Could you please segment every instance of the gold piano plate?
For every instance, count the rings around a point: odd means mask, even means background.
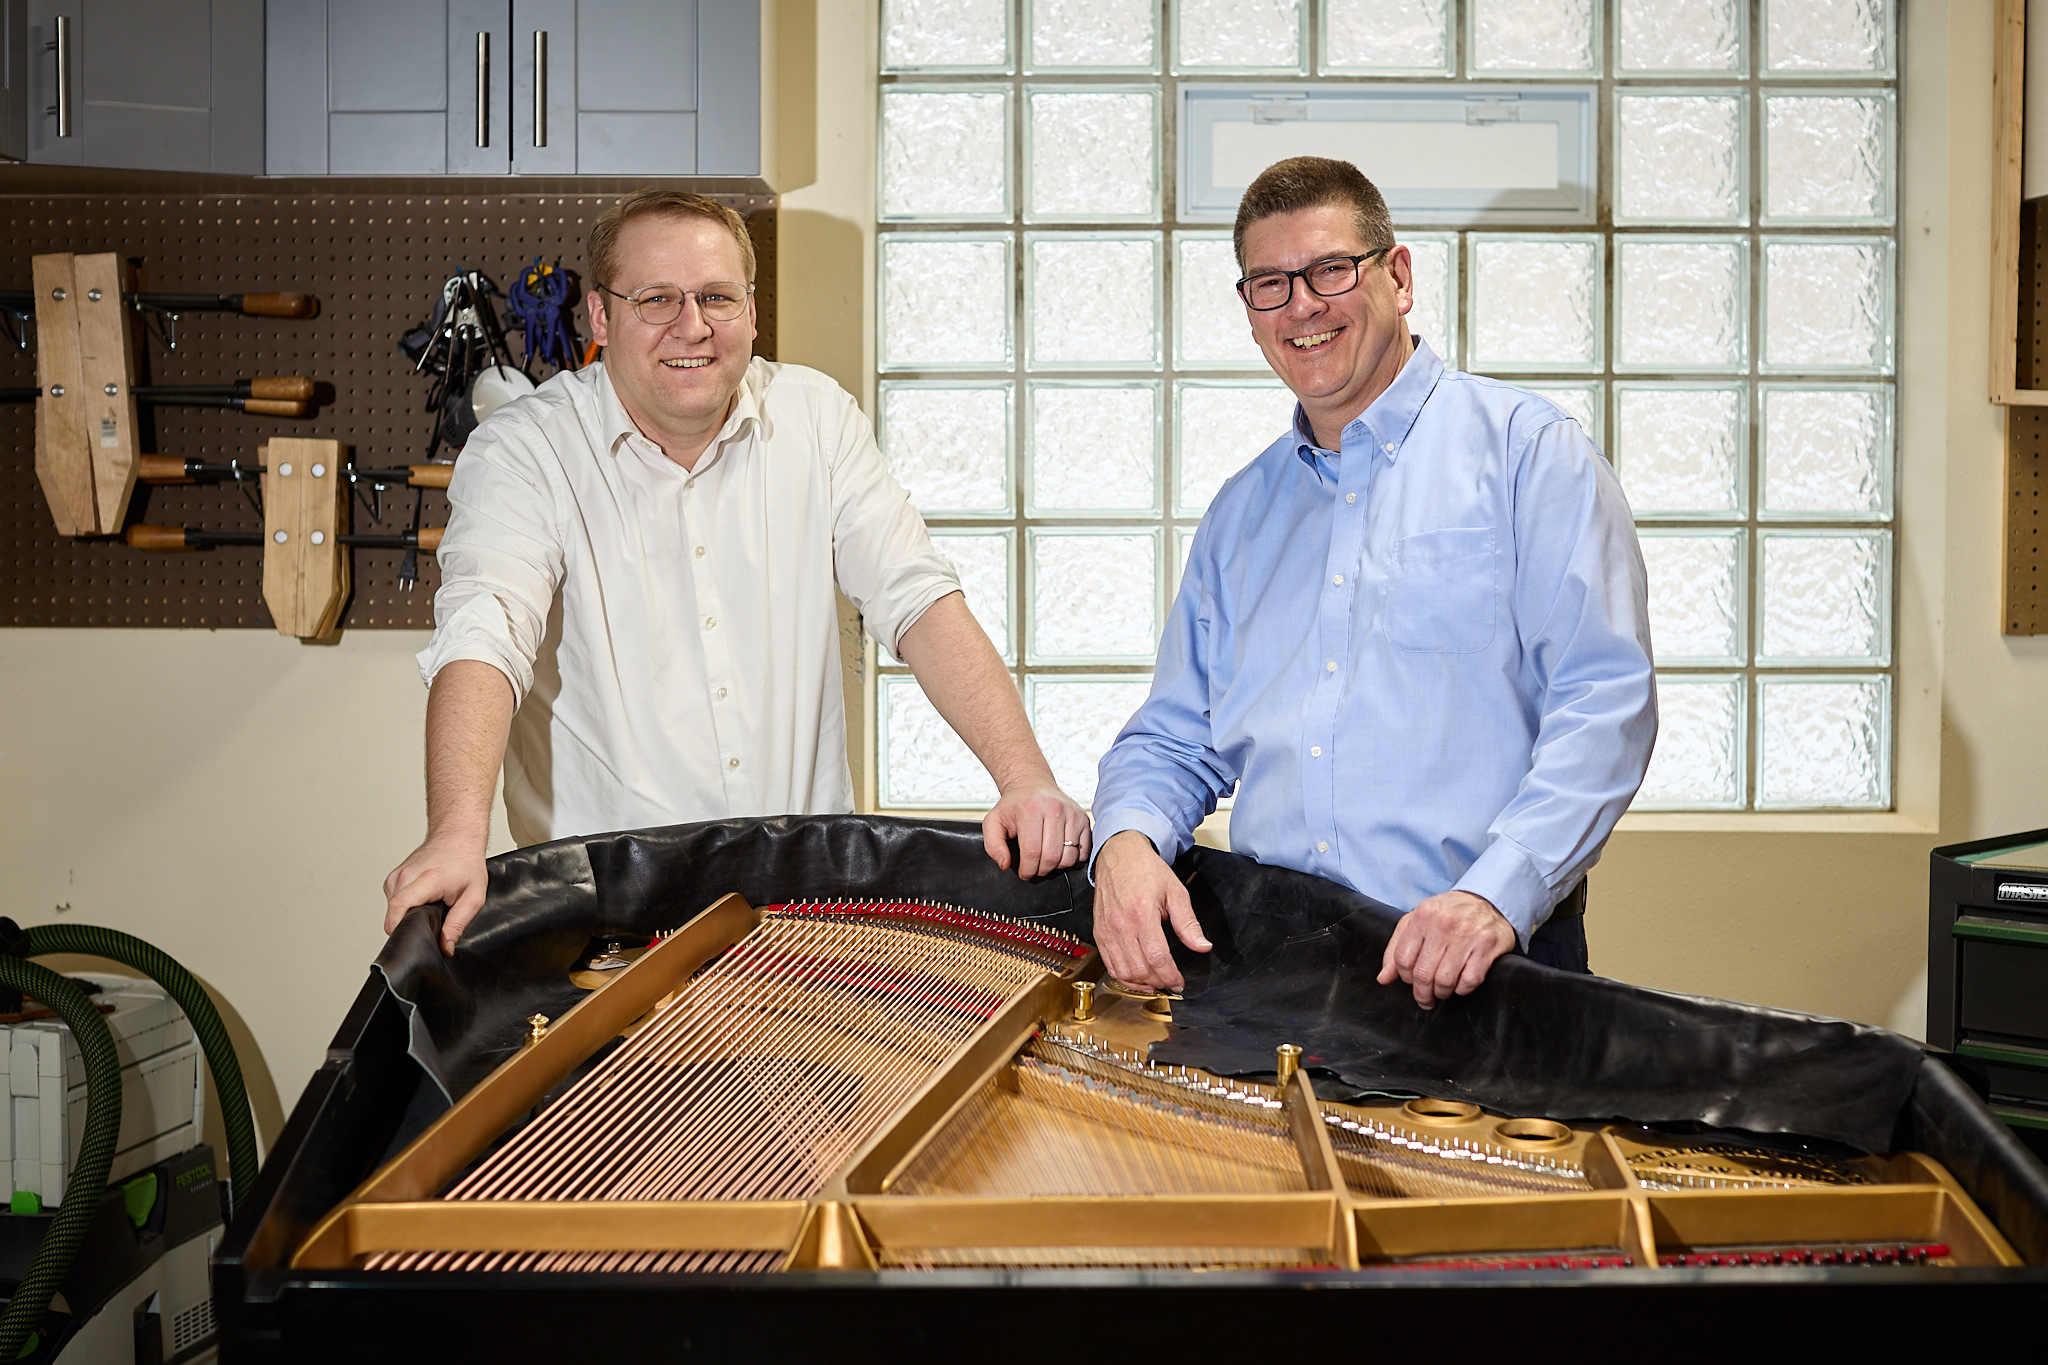
[[[1072,987],[1103,979],[1093,950],[1044,928],[916,902],[807,903],[757,909],[729,895],[595,985],[332,1210],[298,1249],[292,1264],[311,1269],[743,1271],[1073,1267],[1216,1269],[1517,1269],[1852,1262],[2020,1265],[2020,1259],[1945,1169],[1917,1153],[1848,1160],[1609,1125],[1569,1124],[1438,1099],[1353,1105],[1321,1101],[1300,1069],[1274,1087],[1144,1062],[1145,1048],[1171,1028],[1141,997]],[[529,1121],[534,1106],[615,1038],[624,1040]]]

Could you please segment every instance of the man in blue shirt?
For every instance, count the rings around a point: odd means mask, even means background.
[[[1540,396],[1447,368],[1404,319],[1413,302],[1411,265],[1379,192],[1349,163],[1302,156],[1271,166],[1245,192],[1234,231],[1251,334],[1299,402],[1294,427],[1224,485],[1199,528],[1162,641],[1153,690],[1102,760],[1096,800],[1095,934],[1109,974],[1132,984],[1180,986],[1162,923],[1198,952],[1210,948],[1168,863],[1191,844],[1195,825],[1236,785],[1230,840],[1236,852],[1340,881],[1407,912],[1391,939],[1378,980],[1408,982],[1421,1008],[1477,988],[1496,958],[1518,946],[1538,960],[1585,972],[1583,877],[1641,781],[1657,730],[1644,570],[1629,511],[1613,472],[1575,421]]]

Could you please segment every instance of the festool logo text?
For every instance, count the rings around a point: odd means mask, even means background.
[[[178,1175],[176,1179],[176,1184],[183,1187],[197,1181],[210,1179],[213,1175],[210,1164],[198,1166]]]

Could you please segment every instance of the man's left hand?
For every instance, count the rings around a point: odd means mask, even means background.
[[[982,821],[986,851],[999,868],[1010,867],[1008,840],[1014,836],[1018,844],[1017,875],[1026,880],[1085,862],[1091,846],[1091,829],[1087,814],[1055,784],[1018,786],[1003,792],[995,806]]]
[[[1377,981],[1389,985],[1398,977],[1412,985],[1417,1005],[1426,1011],[1453,994],[1468,995],[1482,983],[1493,962],[1516,946],[1516,931],[1489,901],[1472,893],[1454,890],[1427,898],[1402,917],[1389,942]]]

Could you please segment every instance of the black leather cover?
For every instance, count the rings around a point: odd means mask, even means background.
[[[1270,1071],[1276,1043],[1301,1043],[1313,1067],[1354,1092],[1389,1088],[1473,1101],[1513,1113],[1728,1127],[1822,1138],[1874,1151],[1888,1149],[1919,1075],[1923,1052],[1905,1039],[1873,1027],[1570,975],[1512,956],[1497,963],[1481,990],[1421,1012],[1407,987],[1374,981],[1397,912],[1343,886],[1201,847],[1178,864],[1215,951],[1202,956],[1177,948],[1189,995],[1174,1011],[1181,1029],[1153,1058],[1234,1075]],[[450,959],[438,952],[439,906],[409,915],[377,961],[392,991],[411,1013],[411,1051],[451,1098],[460,1095],[521,1043],[529,1014],[558,1015],[583,994],[566,980],[594,936],[673,929],[729,891],[761,904],[816,897],[922,897],[1089,933],[1091,890],[1079,870],[1027,883],[989,861],[977,826],[854,815],[715,822],[601,836],[522,849],[492,860],[489,903]]]

